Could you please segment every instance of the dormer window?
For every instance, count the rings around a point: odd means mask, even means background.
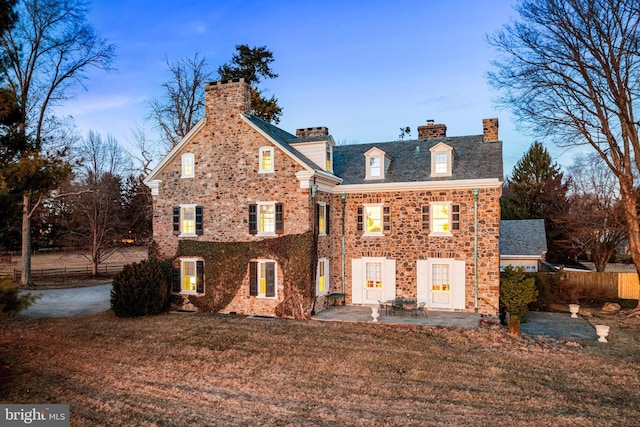
[[[453,148],[442,142],[440,142],[430,149],[431,153],[431,176],[452,176],[452,170]]]
[[[194,153],[186,153],[182,155],[181,162],[181,173],[182,171],[181,178],[192,178],[195,176],[194,171]]]
[[[261,147],[259,153],[259,173],[274,173],[274,149],[271,147]]]
[[[331,145],[327,142],[326,146],[325,163],[325,170],[328,171],[332,171],[332,149]]]
[[[385,152],[379,149],[374,147],[365,153],[366,161],[366,179],[370,180],[381,179],[385,179],[385,174],[391,159]]]

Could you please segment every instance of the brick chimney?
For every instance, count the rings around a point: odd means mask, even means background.
[[[321,137],[328,136],[329,134],[328,128],[324,126],[320,127],[315,127],[296,129],[296,136],[301,139],[313,137]]]
[[[489,118],[487,119],[483,119],[483,142],[493,142],[499,140],[498,135],[498,118]]]
[[[205,93],[206,109],[205,113],[207,118],[226,120],[236,113],[241,113],[250,114],[251,110],[251,98],[250,85],[242,78],[225,81],[210,82],[205,84]]]
[[[446,130],[447,129],[445,124],[434,124],[434,120],[427,120],[427,125],[418,126],[418,139],[446,138]]]

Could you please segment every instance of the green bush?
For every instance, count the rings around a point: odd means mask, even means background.
[[[158,261],[141,261],[143,262],[126,265],[121,272],[116,275],[113,280],[113,288],[111,292],[111,307],[116,315],[120,317],[132,317],[152,315],[161,313],[167,308],[170,292],[169,286],[170,280],[167,273],[167,269]]]
[[[536,300],[529,305],[529,310],[540,311],[548,311],[550,307],[555,301],[552,290],[558,286],[559,275],[551,273],[545,273],[539,272],[537,273],[527,273],[527,277],[533,277],[535,281],[535,286],[538,293]]]
[[[517,318],[522,323],[526,322],[526,314],[528,309],[528,305],[536,300],[538,293],[535,283],[535,278],[529,277],[528,279],[523,267],[515,268],[511,266],[507,266],[501,275],[500,286],[500,301],[511,318]]]
[[[10,279],[3,276],[0,280],[0,313],[17,313],[29,307],[38,297],[29,294],[19,295],[18,286]]]

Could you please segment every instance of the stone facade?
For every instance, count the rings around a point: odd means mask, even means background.
[[[206,84],[206,116],[179,145],[175,147],[145,181],[153,190],[153,224],[156,255],[162,259],[174,259],[181,239],[214,242],[249,242],[273,237],[250,233],[249,227],[250,205],[260,202],[271,202],[283,205],[284,234],[296,235],[311,231],[317,233],[317,204],[327,206],[329,233],[319,233],[315,242],[317,259],[328,260],[327,291],[311,298],[313,310],[320,311],[329,304],[328,294],[345,293],[346,304],[359,304],[354,299],[355,263],[362,258],[393,260],[395,285],[394,297],[419,298],[418,263],[428,260],[446,259],[463,266],[463,300],[456,310],[473,311],[493,315],[497,314],[499,293],[499,248],[501,173],[491,181],[464,178],[465,185],[453,185],[451,180],[439,179],[442,185],[420,182],[386,188],[377,181],[340,185],[341,178],[324,169],[324,165],[309,165],[310,161],[289,145],[298,142],[325,144],[328,131],[326,127],[298,129],[295,136],[250,117],[250,86],[241,80]],[[273,298],[250,295],[249,267],[232,300],[220,312],[273,316],[286,294],[284,271],[278,264],[275,274],[277,287]],[[433,235],[425,224],[424,207],[437,202],[459,206],[459,227],[444,235]],[[368,204],[380,204],[385,207],[389,226],[381,235],[370,236],[358,229],[359,209]],[[185,204],[202,207],[202,234],[183,236],[174,231],[174,209]],[[419,128],[419,140],[446,137],[446,125],[430,123]],[[480,143],[497,140],[497,119],[483,120],[483,137],[478,136]],[[273,151],[273,171],[266,173],[259,170],[261,148]],[[185,153],[193,154],[193,177],[183,177],[182,160]],[[364,174],[365,162],[364,155],[355,159]],[[478,189],[477,202],[477,222],[474,215],[474,189]],[[184,308],[193,308],[188,296],[183,294]],[[275,259],[266,252],[259,259]],[[354,167],[337,162],[338,168]],[[415,152],[429,156],[427,149]]]

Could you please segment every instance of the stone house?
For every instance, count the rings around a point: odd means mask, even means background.
[[[185,308],[250,315],[306,317],[337,300],[350,305],[375,304],[382,300],[406,297],[424,301],[429,310],[475,311],[493,316],[498,312],[500,210],[499,206],[502,184],[502,144],[498,139],[498,119],[483,119],[483,133],[471,136],[447,137],[445,125],[431,122],[418,128],[418,140],[346,145],[336,145],[326,127],[297,129],[294,135],[250,115],[250,87],[243,80],[207,83],[205,116],[177,146],[173,148],[145,180],[153,195],[154,256],[171,260],[174,268],[173,292],[178,306]]]

